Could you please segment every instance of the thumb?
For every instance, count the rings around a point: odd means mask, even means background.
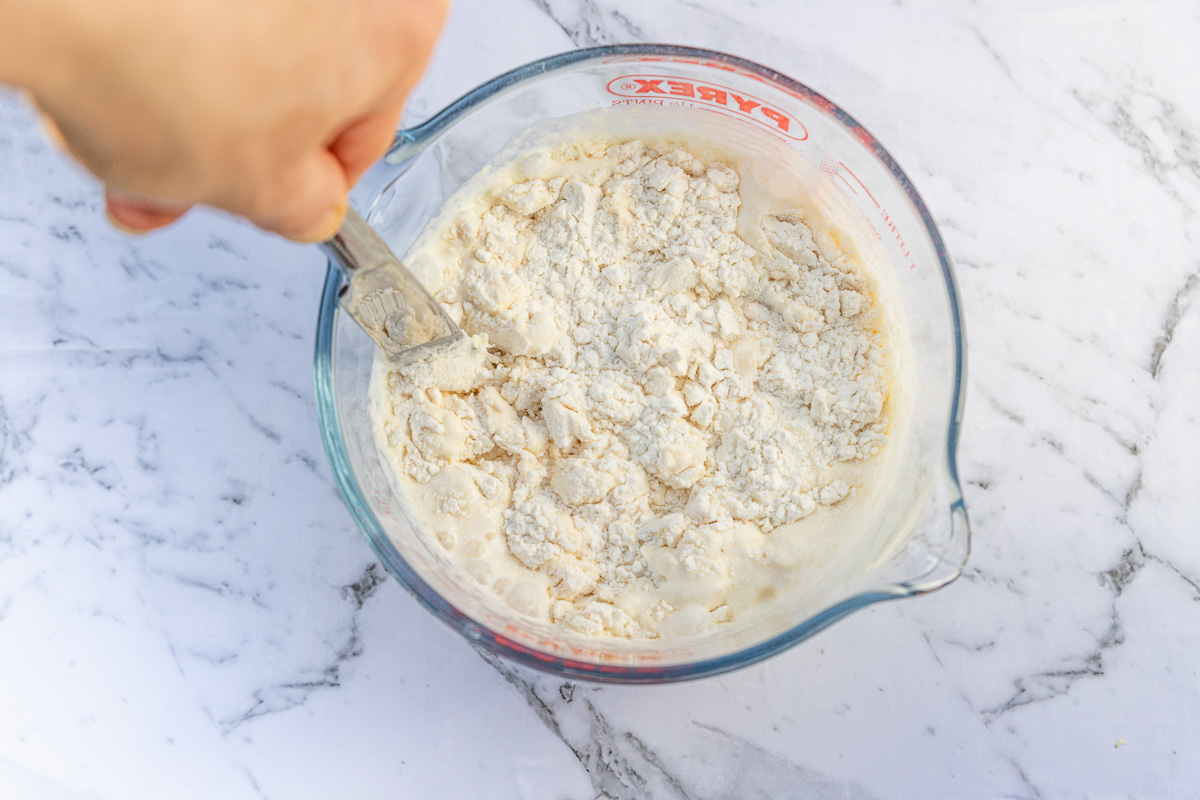
[[[346,213],[349,184],[343,166],[329,150],[323,148],[311,152],[300,160],[289,166],[261,191],[253,209],[245,215],[250,221],[263,228],[298,242],[318,242],[331,238],[338,229]]]

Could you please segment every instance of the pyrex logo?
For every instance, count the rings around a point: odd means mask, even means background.
[[[645,74],[619,76],[608,83],[607,90],[615,96],[653,102],[657,105],[672,101],[712,108],[753,120],[790,139],[805,140],[809,136],[803,124],[790,115],[749,94],[716,84],[687,80],[673,76]]]

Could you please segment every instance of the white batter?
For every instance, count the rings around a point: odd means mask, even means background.
[[[406,260],[471,337],[458,353],[396,371],[381,358],[373,379],[373,412],[386,450],[422,524],[468,580],[489,588],[514,610],[586,635],[656,639],[700,632],[735,622],[785,589],[828,550],[841,516],[867,495],[891,420],[889,348],[875,278],[802,194],[803,181],[780,161],[770,163],[697,136],[620,136],[609,133],[550,143],[486,171],[446,207]]]

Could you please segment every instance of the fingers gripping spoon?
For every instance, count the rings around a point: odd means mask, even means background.
[[[339,231],[322,245],[341,268],[347,280],[339,295],[339,303],[388,356],[395,363],[403,365],[448,348],[463,338],[463,334],[442,307],[403,265],[387,244],[361,216],[350,208]]]

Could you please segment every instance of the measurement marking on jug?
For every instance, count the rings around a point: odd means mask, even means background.
[[[846,179],[839,171],[838,173],[834,173],[834,177],[836,177],[841,180],[844,185],[848,188],[851,193],[857,195],[858,193],[850,183]]]
[[[882,208],[871,192],[844,163],[839,161],[838,166],[853,178],[877,207],[882,211]]]
[[[915,265],[905,240],[886,209],[880,204],[861,180],[842,162],[838,161],[838,175],[853,193],[858,193],[841,174],[842,169],[857,183],[872,201],[878,210],[882,220],[891,232],[896,241],[902,255],[908,262],[908,269],[914,269]]]

